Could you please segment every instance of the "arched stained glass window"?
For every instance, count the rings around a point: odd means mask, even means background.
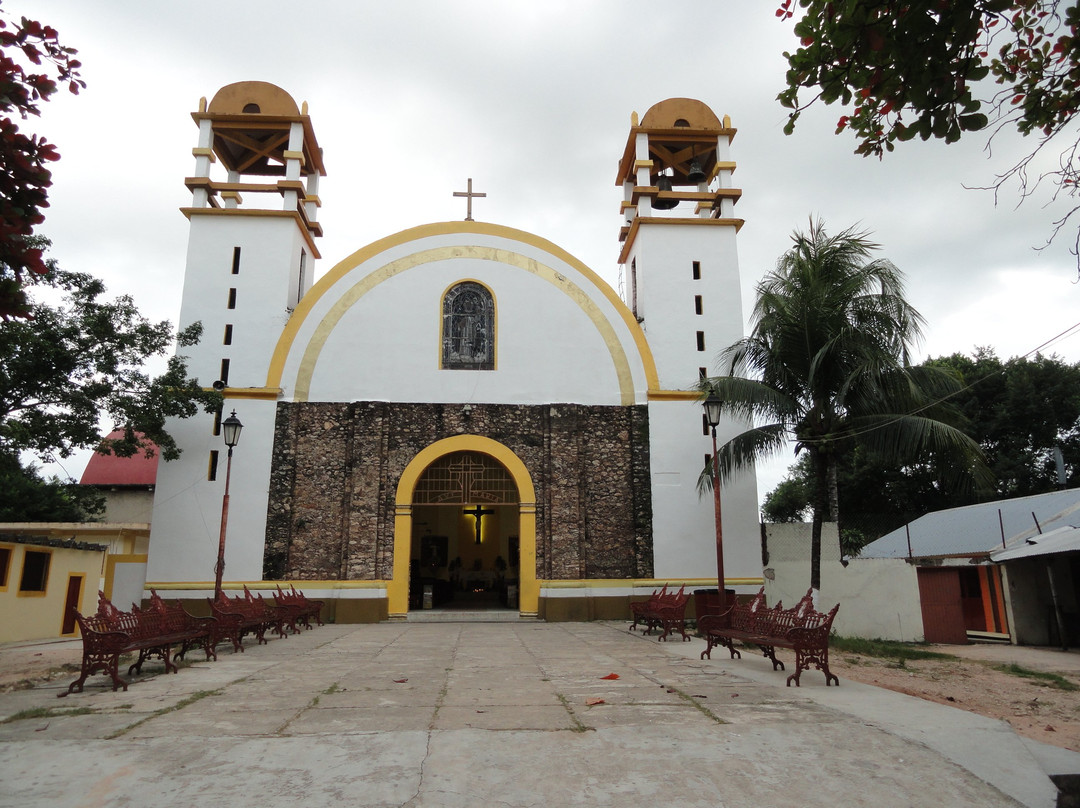
[[[454,286],[444,295],[442,311],[442,368],[448,369],[494,370],[495,338],[494,300],[489,290],[477,282],[462,282]]]

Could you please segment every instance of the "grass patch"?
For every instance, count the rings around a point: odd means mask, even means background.
[[[729,723],[716,715],[692,696],[681,691],[680,689],[672,687],[667,690],[677,695],[682,699],[689,704],[717,723],[721,724],[725,724]]]
[[[589,728],[580,721],[567,698],[562,693],[555,693],[556,696],[567,711],[574,725],[571,729],[572,732],[581,733],[587,732]]]
[[[68,709],[45,707],[38,707],[20,711],[6,718],[0,723],[5,724],[23,720],[84,715],[96,712],[91,708],[87,707],[70,708]]]
[[[150,720],[159,716],[180,710],[189,705],[210,696],[218,695],[224,691],[219,688],[214,690],[204,691],[198,691],[171,706],[160,709],[141,719],[106,736],[104,740],[111,740],[120,737],[133,729]]]
[[[329,695],[340,692],[344,692],[337,682],[335,682],[329,686],[329,687],[322,691],[322,694]]]
[[[995,670],[1008,674],[1028,679],[1037,684],[1066,691],[1073,691],[1080,690],[1080,686],[1058,674],[1032,670],[1014,663],[990,666]]]
[[[927,650],[925,644],[905,643],[877,639],[873,640],[832,635],[829,642],[831,648],[834,652],[849,653],[891,660],[901,663],[906,661],[926,659],[953,660],[958,659],[953,655]]]

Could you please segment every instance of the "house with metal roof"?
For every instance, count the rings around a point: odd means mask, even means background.
[[[854,563],[874,559],[904,559],[916,567],[918,587],[911,595],[919,599],[926,641],[960,643],[970,640],[1006,640],[1019,644],[1076,644],[1080,639],[1080,600],[1077,596],[1080,572],[1080,488],[948,509],[927,514],[867,545]],[[1039,538],[1064,530],[1049,544]]]

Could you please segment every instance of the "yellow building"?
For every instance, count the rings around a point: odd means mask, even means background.
[[[66,540],[50,535],[59,525],[33,525],[39,535],[11,531],[9,526],[0,525],[0,615],[0,642],[79,635],[72,609],[85,613],[95,612],[98,592],[105,574],[108,545],[79,540],[72,531]]]

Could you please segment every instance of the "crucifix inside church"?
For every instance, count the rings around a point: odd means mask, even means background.
[[[483,509],[479,504],[472,508],[464,510],[464,514],[473,516],[475,521],[475,544],[481,544],[482,526],[482,520],[484,516],[496,513],[493,509]]]
[[[481,198],[486,197],[486,192],[473,192],[472,179],[470,176],[467,183],[467,191],[463,192],[453,192],[453,197],[463,197],[467,199],[467,215],[464,221],[474,221],[472,215],[472,202],[473,198]]]

